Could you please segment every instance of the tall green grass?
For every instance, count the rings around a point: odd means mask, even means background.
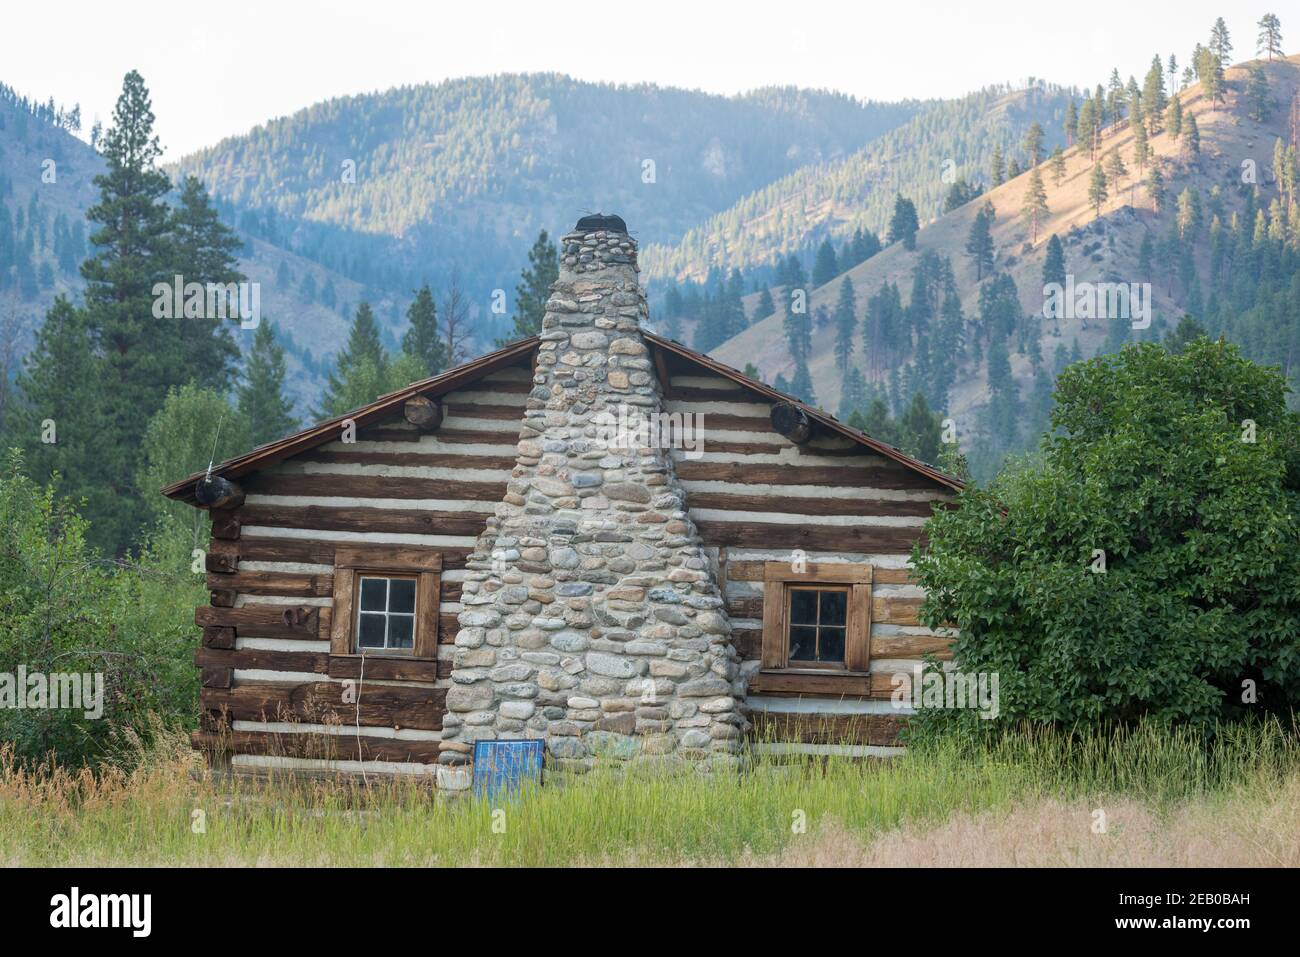
[[[210,779],[179,738],[137,756],[132,765],[95,774],[50,766],[21,767],[10,758],[0,761],[0,863],[111,865],[558,865],[601,862],[659,864],[735,861],[747,855],[777,854],[799,833],[831,822],[864,840],[903,823],[941,822],[955,811],[994,811],[1039,798],[1092,798],[1124,794],[1161,807],[1201,794],[1271,793],[1300,773],[1300,749],[1292,729],[1274,720],[1223,727],[1212,737],[1150,725],[1072,734],[1042,729],[1021,729],[979,746],[951,738],[928,742],[897,758],[869,760],[756,757],[741,772],[674,772],[650,766],[601,764],[590,774],[551,779],[546,786],[497,800],[447,798],[406,780],[332,781]]]

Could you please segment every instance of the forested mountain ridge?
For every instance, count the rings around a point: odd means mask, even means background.
[[[953,419],[963,448],[986,477],[1006,454],[1028,444],[1045,422],[1056,374],[1067,360],[1117,350],[1128,340],[1168,336],[1186,313],[1211,332],[1241,342],[1256,361],[1277,362],[1293,380],[1300,357],[1300,284],[1289,283],[1300,255],[1300,210],[1296,203],[1296,153],[1300,56],[1239,64],[1204,82],[1193,79],[1161,103],[1159,121],[1145,116],[1140,134],[1128,117],[1103,124],[1096,136],[1027,171],[919,229],[912,250],[900,241],[809,293],[807,329],[801,333],[783,290],[773,290],[775,311],[711,352],[732,365],[754,364],[767,380],[792,381],[799,367],[790,344],[802,334],[807,342],[806,369],[818,404],[841,415],[883,396],[897,414],[915,392],[921,393],[940,417]],[[1043,320],[1045,275],[1081,282],[1152,283],[1152,323],[1148,329],[1134,329],[1129,321],[1077,318]],[[976,221],[988,202],[993,208],[988,230],[992,258],[979,273],[970,249]],[[846,298],[851,299],[852,352],[846,363],[834,316]],[[1045,202],[1035,230],[1026,212],[1037,179]],[[1062,262],[1045,269],[1053,235],[1061,242]],[[751,293],[744,302],[752,320],[759,297]],[[1146,161],[1137,162],[1138,139],[1145,143]]]
[[[897,193],[911,197],[923,222],[940,215],[948,189],[957,178],[973,183],[981,177],[995,148],[1010,156],[1034,121],[1048,131],[1047,148],[1064,141],[1060,129],[1069,94],[1060,88],[1036,82],[1020,90],[992,86],[958,99],[932,102],[905,123],[848,156],[811,164],[769,183],[687,232],[678,244],[647,246],[642,257],[647,277],[702,280],[712,267],[746,269],[775,262],[779,257],[804,251],[827,237],[841,244],[860,228],[884,235]]]
[[[246,230],[322,263],[368,286],[403,291],[426,279],[439,283],[456,271],[472,303],[486,304],[494,288],[511,289],[526,250],[541,228],[555,233],[584,210],[618,210],[645,242],[668,242],[744,195],[800,167],[844,156],[914,116],[922,103],[865,104],[843,94],[773,87],[733,98],[651,85],[619,86],[581,82],[559,74],[509,74],[455,80],[327,100],[182,159],[175,168],[198,176]],[[488,312],[481,322],[503,322]]]

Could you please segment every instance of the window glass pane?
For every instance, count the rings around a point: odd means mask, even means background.
[[[816,629],[811,627],[792,626],[790,630],[790,638],[789,661],[816,661],[815,650]]]
[[[389,616],[389,631],[388,635],[389,639],[388,648],[410,649],[413,645],[413,627],[414,617],[410,615],[393,614]]]
[[[388,611],[392,612],[405,613],[413,613],[415,604],[415,581],[408,579],[391,579],[389,585]]]
[[[385,611],[386,603],[387,580],[382,578],[363,578],[361,583],[360,608],[367,611]]]
[[[385,615],[362,612],[359,617],[358,646],[366,648],[384,648]]]
[[[819,635],[818,662],[841,663],[845,660],[845,628],[822,627]]]
[[[820,625],[845,625],[847,609],[847,592],[827,590],[820,592]]]
[[[809,589],[791,589],[790,619],[792,624],[815,624],[817,620],[817,592]]]

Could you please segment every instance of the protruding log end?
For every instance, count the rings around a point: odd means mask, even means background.
[[[437,429],[441,423],[443,416],[443,409],[441,404],[423,396],[414,396],[407,400],[404,406],[404,416],[408,422],[423,431],[432,431]]]
[[[805,411],[792,403],[780,403],[773,406],[770,417],[773,428],[798,446],[808,441],[812,434],[814,424]]]
[[[232,509],[244,504],[245,493],[239,485],[220,476],[208,474],[197,482],[195,488],[195,498],[199,504],[209,509]]]

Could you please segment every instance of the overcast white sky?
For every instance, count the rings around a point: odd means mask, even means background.
[[[986,84],[1038,76],[1061,84],[1096,85],[1116,66],[1141,78],[1154,52],[1175,53],[1183,66],[1196,42],[1204,42],[1216,16],[1226,17],[1238,60],[1254,56],[1257,19],[1269,10],[1280,15],[1288,52],[1300,49],[1300,17],[1290,18],[1296,4],[1265,0],[1243,6],[1223,0],[1097,0],[1084,4],[1034,0],[782,0],[611,0],[607,2],[476,0],[455,2],[228,0],[205,3],[145,0],[66,0],[57,4],[21,1],[5,5],[0,80],[28,95],[81,105],[87,129],[97,114],[107,124],[125,71],[139,68],[151,89],[159,132],[169,160],[328,97],[463,76],[505,72],[560,71],[583,79],[682,86],[729,94],[772,84],[829,88],[880,100],[959,95]]]

